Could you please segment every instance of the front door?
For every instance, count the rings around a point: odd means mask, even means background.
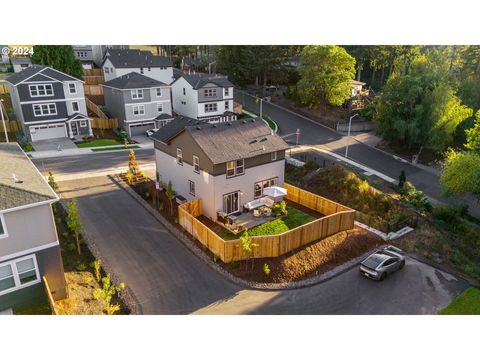
[[[232,192],[234,193],[227,194],[223,196],[223,211],[228,214],[230,214],[238,212],[239,210],[240,203],[239,198],[240,197],[239,192]]]
[[[78,136],[78,131],[77,122],[73,122],[71,123],[72,135],[74,136]]]

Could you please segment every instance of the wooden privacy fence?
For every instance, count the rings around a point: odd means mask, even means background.
[[[90,99],[86,98],[85,97],[86,105],[87,109],[94,113],[98,117],[104,119],[108,119],[108,118],[105,113],[101,110],[99,106],[92,102]]]
[[[7,132],[16,132],[21,131],[21,128],[19,123],[15,120],[5,120],[5,123]],[[3,123],[4,122],[0,121],[0,132],[4,133]]]
[[[42,279],[44,284],[45,290],[47,296],[48,302],[52,311],[52,315],[58,315],[55,304],[55,302],[52,296],[51,291],[49,287],[48,282],[45,276],[43,276]]]
[[[91,125],[93,129],[113,129],[118,128],[118,120],[115,118],[107,118],[107,119],[95,117],[93,119],[92,117]]]
[[[100,69],[84,69],[83,71],[84,77],[95,76],[103,76],[103,69],[99,68]]]
[[[311,194],[319,198],[315,200],[315,206],[322,207],[323,211],[330,209],[339,208],[339,212],[334,213],[278,235],[260,236],[250,237],[258,246],[254,248],[253,254],[253,258],[277,257],[322,238],[327,237],[341,231],[352,229],[354,227],[355,211],[336,203],[329,204],[330,200],[324,198],[314,194]],[[248,256],[242,252],[240,239],[228,241],[223,239],[196,218],[202,214],[202,199],[195,199],[187,203],[183,204],[178,207],[180,225],[196,239],[209,249],[214,254],[220,258],[225,263],[238,260],[246,259]],[[289,185],[287,186],[294,191],[298,190],[297,194],[303,194],[303,190]],[[301,195],[293,195],[300,196],[300,200],[311,205],[313,201],[309,196],[308,200],[301,199]]]
[[[5,82],[0,82],[0,94],[5,94],[9,93],[9,89],[7,83]]]
[[[100,85],[90,85],[84,84],[84,94],[87,96],[99,96],[104,94],[103,87]]]
[[[90,85],[97,85],[105,83],[104,76],[85,76],[84,79],[85,84]]]

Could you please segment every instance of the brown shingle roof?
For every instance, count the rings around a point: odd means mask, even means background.
[[[15,143],[2,143],[0,146],[0,210],[4,210],[21,206],[32,204],[39,202],[58,199],[57,195],[54,192],[43,177],[21,149],[19,145]]]

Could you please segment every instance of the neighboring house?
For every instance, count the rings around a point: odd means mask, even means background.
[[[170,180],[176,193],[188,200],[199,198],[203,199],[203,214],[213,220],[217,220],[217,212],[232,214],[241,212],[244,204],[263,196],[263,188],[275,185],[282,186],[284,181],[285,151],[288,147],[284,140],[275,133],[260,119],[248,119],[215,124],[208,123],[185,117],[179,116],[153,135],[155,152],[157,179],[167,184]]]
[[[171,102],[170,87],[166,84],[135,72],[130,73],[103,83],[105,104],[110,114],[118,119],[119,125],[131,136],[143,134],[150,129],[162,127],[172,120],[172,107]]]
[[[236,120],[236,114],[233,113],[233,97],[234,85],[230,82],[226,76],[205,74],[183,74],[172,83],[173,111],[179,115],[210,122],[220,122]]]
[[[92,55],[94,64],[98,67],[101,67],[104,60],[105,54],[107,49],[125,49],[123,50],[129,49],[129,45],[90,45],[90,46],[92,50]]]
[[[72,45],[75,57],[79,60],[80,60],[84,69],[93,69],[94,65],[94,63],[92,45]]]
[[[366,83],[355,80],[351,80],[350,84],[351,92],[351,96],[353,97],[361,93],[364,85],[366,85]]]
[[[31,66],[32,64],[31,59],[27,57],[14,57],[10,59],[14,72],[17,73]]]
[[[59,138],[79,138],[92,136],[91,121],[87,114],[83,85],[82,81],[52,68],[41,65],[33,65],[13,75],[6,79],[8,85],[14,111],[22,126],[25,136],[31,141]]]
[[[149,51],[134,50],[108,49],[106,51],[104,60],[102,65],[105,79],[105,81],[109,81],[115,78],[134,72],[141,74],[169,85],[174,80],[173,73],[173,68],[171,60],[167,57],[159,56],[155,56]]]
[[[0,143],[0,299],[0,310],[26,304],[45,295],[45,289],[42,283],[42,276],[46,277],[55,300],[63,299],[67,296],[66,283],[58,238],[51,204],[58,201],[58,197],[17,143]]]
[[[284,65],[293,67],[298,68],[300,65],[300,56],[292,56],[286,61]]]
[[[8,52],[8,51],[2,49],[7,48],[8,50],[8,45],[0,45],[0,72],[8,72],[10,69],[10,58]]]

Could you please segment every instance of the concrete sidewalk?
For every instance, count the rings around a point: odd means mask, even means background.
[[[124,149],[123,145],[111,145],[107,146],[104,146],[85,148],[63,149],[59,151],[55,150],[35,151],[26,153],[33,159],[39,159],[61,157],[98,154],[108,152],[118,152],[130,150],[125,148]],[[153,141],[149,143],[145,143],[131,144],[131,146],[136,146],[136,149],[153,149]],[[92,150],[98,148],[112,148],[112,150],[96,151]],[[117,147],[122,146],[122,149]]]

